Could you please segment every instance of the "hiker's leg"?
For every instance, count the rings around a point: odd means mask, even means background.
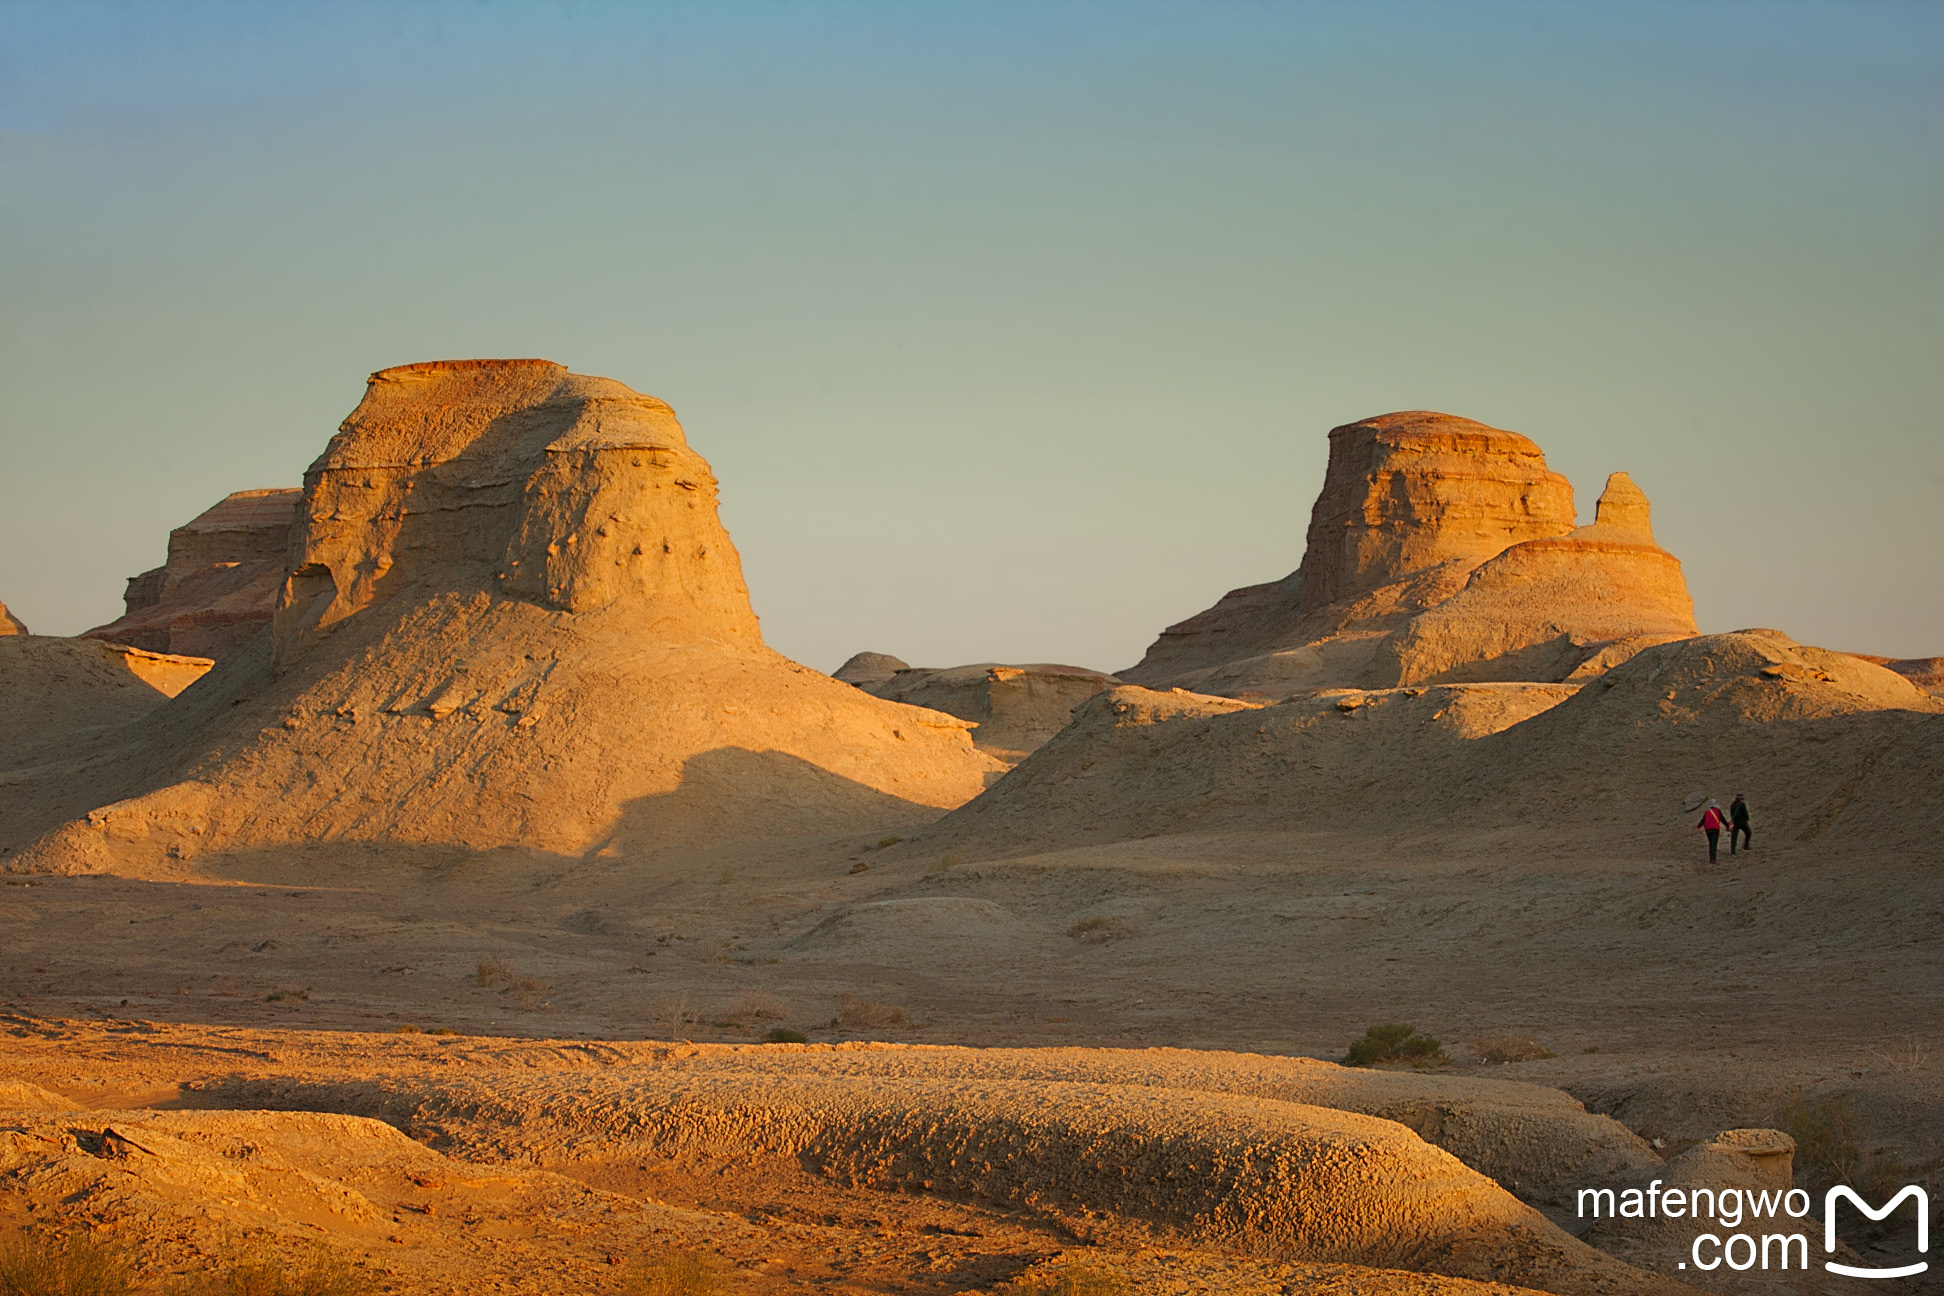
[[[1717,862],[1718,837],[1720,829],[1705,829],[1708,844],[1709,862]]]

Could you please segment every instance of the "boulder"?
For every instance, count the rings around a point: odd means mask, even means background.
[[[546,360],[423,363],[382,371],[306,476],[271,632],[230,656],[203,687],[155,716],[146,749],[51,801],[69,820],[15,859],[13,868],[169,871],[206,852],[333,839],[533,848],[572,854],[912,825],[973,797],[1001,767],[973,747],[963,720],[882,700],[792,662],[764,646],[733,545],[717,516],[715,479],[666,404],[610,380],[576,375]]]
[[[287,541],[301,492],[293,487],[234,492],[169,535],[166,564],[128,579],[124,617],[86,632],[86,636],[156,652],[220,659],[271,623],[285,576]]]

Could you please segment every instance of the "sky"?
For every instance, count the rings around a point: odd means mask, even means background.
[[[1162,627],[1297,565],[1332,426],[1388,410],[1434,408],[1526,433],[1573,482],[1585,521],[1609,471],[1627,469],[1652,499],[1657,537],[1683,561],[1704,631],[1771,625],[1813,644],[1893,656],[1944,655],[1944,6],[1925,1],[1111,2],[203,3],[0,3],[0,598],[38,633],[73,634],[118,616],[124,578],[163,561],[167,532],[232,490],[296,484],[378,367],[437,358],[539,355],[666,399],[722,482],[722,507],[771,645],[826,671],[863,649],[930,666],[989,660],[1129,667]]]

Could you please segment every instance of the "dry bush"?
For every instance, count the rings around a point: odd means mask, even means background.
[[[775,1021],[787,1018],[788,1012],[782,1002],[773,995],[762,991],[752,991],[722,1011],[720,1024],[737,1025],[753,1021]]]
[[[1838,1094],[1812,1101],[1799,1098],[1779,1109],[1773,1124],[1796,1139],[1795,1167],[1797,1180],[1817,1194],[1836,1184],[1849,1185],[1872,1199],[1885,1195],[1916,1179],[1918,1171],[1903,1163],[1889,1148],[1865,1149],[1859,1142],[1860,1123],[1851,1098]]]
[[[1915,1034],[1904,1037],[1900,1040],[1872,1051],[1872,1055],[1880,1061],[1885,1068],[1893,1072],[1907,1074],[1922,1070],[1928,1063],[1932,1052],[1929,1041]]]
[[[840,996],[838,1013],[832,1024],[839,1029],[858,1030],[909,1025],[909,1017],[903,1008],[878,1002],[848,994]]]
[[[395,1028],[394,1033],[404,1035],[413,1035],[422,1033],[420,1028],[416,1024],[408,1023],[404,1023]]]
[[[880,839],[876,844],[876,849],[885,849],[898,844],[905,840],[900,836],[892,835]]]
[[[1133,1288],[1126,1278],[1118,1273],[1101,1267],[1081,1264],[1064,1267],[1057,1272],[1026,1275],[1012,1283],[1012,1291],[1023,1296],[1131,1296]]]
[[[125,1296],[137,1290],[125,1261],[115,1252],[84,1238],[61,1240],[22,1237],[0,1244],[0,1296]]]
[[[1128,937],[1132,934],[1124,919],[1117,916],[1093,916],[1076,921],[1067,931],[1067,935],[1085,943],[1104,943]]]
[[[1506,1034],[1484,1037],[1473,1042],[1472,1046],[1482,1063],[1503,1064],[1553,1058],[1555,1054],[1530,1037]]]
[[[1369,1027],[1363,1038],[1352,1043],[1344,1060],[1347,1066],[1369,1066],[1389,1062],[1406,1062],[1414,1066],[1444,1063],[1447,1059],[1441,1044],[1434,1038],[1418,1034],[1412,1025],[1401,1023],[1390,1023]]]
[[[489,987],[512,980],[512,969],[497,959],[480,959],[477,964],[475,975],[476,984],[483,987]]]
[[[807,1036],[801,1032],[784,1027],[776,1027],[768,1031],[765,1037],[765,1043],[781,1043],[802,1044],[808,1042]]]
[[[709,1257],[697,1251],[671,1250],[660,1255],[637,1257],[629,1267],[625,1289],[629,1296],[705,1296],[725,1290],[726,1285],[717,1264]]]
[[[371,1296],[379,1290],[373,1278],[319,1247],[294,1262],[260,1252],[230,1262],[219,1272],[172,1284],[167,1290],[168,1296]]]

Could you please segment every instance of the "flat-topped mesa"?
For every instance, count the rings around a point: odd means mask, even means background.
[[[612,380],[575,374],[545,360],[475,360],[412,364],[371,374],[365,397],[305,476],[304,504],[292,542],[292,570],[276,616],[275,659],[284,665],[318,634],[396,591],[429,587],[496,593],[568,613],[620,606],[638,612],[644,631],[663,636],[761,643],[736,551],[717,516],[716,481],[666,404]]]
[[[23,622],[10,612],[4,603],[0,601],[0,636],[26,635],[31,633]]]
[[[1299,611],[1308,612],[1384,587],[1418,571],[1453,562],[1472,567],[1522,541],[1572,532],[1575,516],[1571,482],[1548,469],[1540,448],[1523,435],[1430,410],[1379,415],[1332,429],[1326,480],[1313,508],[1300,575]]]
[[[301,493],[295,487],[236,491],[169,534],[166,564],[129,578],[124,598],[126,612],[117,620],[86,632],[86,637],[124,644],[151,652],[221,658],[263,629],[273,618],[284,579],[289,535]]]

